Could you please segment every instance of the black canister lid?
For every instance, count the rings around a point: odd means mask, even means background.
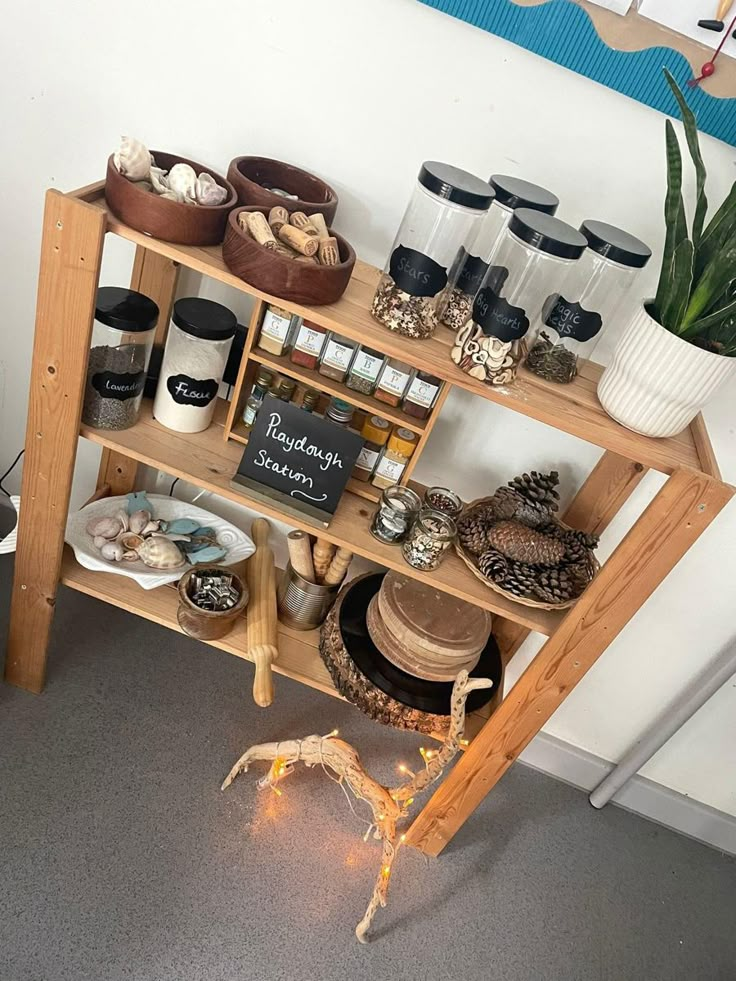
[[[476,176],[454,166],[435,161],[424,161],[418,176],[419,183],[437,196],[458,204],[481,211],[488,210],[496,195],[490,185]]]
[[[554,216],[559,205],[558,197],[543,187],[513,176],[503,175],[492,175],[489,179],[489,183],[495,192],[496,196],[496,202],[502,204],[512,210],[519,208],[528,208]]]
[[[125,287],[100,287],[97,292],[95,314],[95,319],[106,326],[125,332],[141,332],[150,330],[155,326],[159,315],[159,308],[155,302],[143,294]]]
[[[174,305],[172,319],[175,325],[185,332],[200,339],[222,341],[233,337],[236,331],[237,321],[235,314],[223,305],[207,299],[198,297],[186,297],[178,300]]]
[[[553,216],[526,208],[521,208],[514,211],[508,227],[511,232],[523,241],[538,250],[557,257],[575,259],[581,256],[588,244],[586,238],[569,224]]]
[[[590,249],[603,257],[623,265],[635,268],[643,268],[649,260],[652,254],[651,249],[639,239],[623,230],[609,224],[600,221],[587,219],[580,225],[580,230],[587,240]]]

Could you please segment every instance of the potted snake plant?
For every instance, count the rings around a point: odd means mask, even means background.
[[[666,120],[666,139],[668,180],[665,204],[666,239],[656,298],[643,303],[620,339],[611,363],[599,381],[598,396],[607,413],[627,428],[649,436],[668,437],[682,432],[721,386],[736,370],[736,184],[706,224],[708,204],[705,192],[706,172],[700,151],[696,120],[674,78],[665,70],[666,78],[679,106],[696,178],[696,200],[689,227],[682,194],[683,167],[680,146],[671,121]]]

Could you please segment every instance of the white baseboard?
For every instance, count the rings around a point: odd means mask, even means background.
[[[637,774],[618,793],[611,803],[731,855],[736,855],[736,818],[661,785]],[[587,792],[592,791],[614,768],[614,764],[545,733],[540,733],[519,757],[520,761],[531,767]]]

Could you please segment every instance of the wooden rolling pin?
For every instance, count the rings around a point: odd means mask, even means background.
[[[315,572],[312,557],[312,551],[310,538],[304,531],[294,530],[287,535],[287,544],[291,566],[302,577],[312,583],[316,583]]]
[[[323,584],[329,586],[338,585],[343,581],[353,557],[353,553],[348,548],[339,547],[336,552],[324,576]]]
[[[248,653],[255,665],[255,675],[253,687],[254,702],[261,707],[267,707],[273,703],[274,693],[271,665],[278,657],[278,645],[276,577],[273,553],[268,544],[270,529],[269,521],[258,517],[252,523],[251,536],[256,546],[256,551],[247,562],[246,577],[250,595],[246,619]]]
[[[313,557],[314,570],[317,583],[322,583],[324,576],[327,572],[335,552],[335,545],[318,538],[314,544]]]

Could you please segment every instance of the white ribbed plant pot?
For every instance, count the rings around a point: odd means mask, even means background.
[[[666,437],[677,435],[687,427],[725,381],[736,373],[736,358],[722,356],[696,347],[668,331],[653,319],[642,306],[623,335],[616,349],[611,363],[602,374],[597,391],[599,400],[608,414],[625,427],[647,436]]]

